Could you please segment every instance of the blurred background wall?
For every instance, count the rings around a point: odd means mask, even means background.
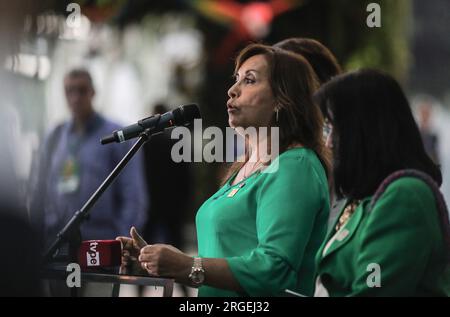
[[[420,120],[420,109],[425,100],[432,105],[431,130],[438,138],[437,151],[444,173],[443,192],[450,201],[450,42],[448,35],[450,27],[450,1],[444,0],[382,0],[378,1],[352,0],[283,0],[261,1],[170,0],[162,1],[127,0],[101,0],[65,1],[18,1],[17,6],[26,15],[23,20],[15,19],[24,35],[16,39],[17,49],[5,62],[9,80],[1,85],[11,87],[10,98],[2,100],[4,108],[8,109],[6,118],[14,126],[15,150],[18,154],[14,165],[25,189],[32,160],[45,134],[58,123],[68,118],[62,83],[64,74],[72,67],[83,66],[91,70],[96,88],[95,108],[106,116],[125,125],[151,114],[153,105],[163,101],[172,107],[196,101],[201,107],[205,127],[213,125],[223,128],[228,124],[225,104],[233,70],[233,56],[251,40],[271,44],[289,37],[311,37],[320,40],[334,52],[347,71],[361,67],[374,67],[391,73],[402,83]],[[192,224],[197,207],[216,190],[219,184],[220,164],[195,164],[194,203],[187,218]],[[372,2],[380,4],[382,27],[370,28],[366,25],[367,5]],[[69,9],[72,3],[78,4],[81,10],[79,16],[74,16],[74,9]],[[5,6],[12,5],[3,0]]]

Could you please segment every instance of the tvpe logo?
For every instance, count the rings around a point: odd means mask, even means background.
[[[96,242],[92,242],[89,244],[89,248],[87,252],[86,253],[87,262],[87,266],[100,266],[100,260],[99,253],[97,250],[98,243]]]

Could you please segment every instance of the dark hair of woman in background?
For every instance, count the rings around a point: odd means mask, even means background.
[[[450,229],[447,210],[439,186],[442,182],[441,172],[426,153],[408,102],[399,84],[390,75],[372,70],[361,70],[336,77],[319,89],[315,96],[317,101],[325,110],[331,126],[331,139],[334,163],[334,182],[337,193],[348,198],[347,204],[342,210],[317,255],[318,276],[315,295],[348,296],[445,296],[449,289],[450,275],[449,267]]]

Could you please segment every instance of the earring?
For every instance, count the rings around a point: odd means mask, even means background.
[[[276,121],[278,124],[279,118],[279,109],[277,109],[276,112]]]

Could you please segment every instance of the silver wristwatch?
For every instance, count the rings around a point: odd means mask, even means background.
[[[189,278],[191,282],[194,287],[200,287],[203,283],[205,279],[205,271],[202,265],[202,259],[199,257],[195,257],[193,263],[193,265],[191,269],[191,273],[189,274]]]

